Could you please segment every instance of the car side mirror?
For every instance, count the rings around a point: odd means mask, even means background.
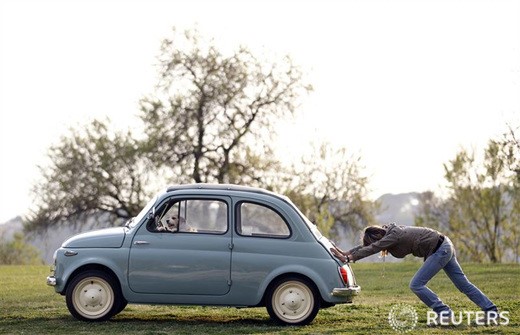
[[[152,224],[157,223],[159,218],[158,218],[156,214],[156,210],[154,206],[148,215],[148,220],[149,224]]]

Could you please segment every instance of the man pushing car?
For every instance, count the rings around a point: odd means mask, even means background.
[[[450,320],[453,320],[453,311],[432,291],[426,285],[442,268],[460,292],[464,293],[469,299],[482,309],[484,313],[484,324],[497,319],[499,314],[496,305],[472,283],[468,280],[457,260],[454,246],[448,237],[433,229],[422,227],[398,226],[393,223],[385,226],[370,226],[364,229],[362,244],[348,251],[344,251],[336,247],[331,249],[332,253],[343,262],[354,262],[361,259],[379,252],[384,256],[389,253],[396,258],[402,258],[409,254],[424,258],[424,263],[411,280],[410,288],[424,304],[433,309],[437,316],[436,320],[442,325],[450,324]]]

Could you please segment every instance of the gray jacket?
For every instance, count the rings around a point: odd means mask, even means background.
[[[387,231],[384,237],[380,240],[367,246],[357,246],[349,251],[351,260],[355,261],[377,253],[383,250],[387,250],[391,255],[397,258],[402,258],[409,254],[419,257],[423,257],[425,259],[431,255],[436,247],[442,234],[435,230],[429,228],[405,226],[397,226],[393,223],[385,227]]]

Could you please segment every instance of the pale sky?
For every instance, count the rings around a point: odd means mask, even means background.
[[[461,148],[482,149],[489,139],[499,137],[507,128],[507,123],[520,124],[520,1],[481,0],[337,1],[312,0],[306,1],[227,1],[217,0],[163,1],[143,0],[99,1],[1,0],[0,9],[0,222],[25,214],[30,204],[29,190],[38,176],[36,165],[44,162],[46,149],[71,127],[83,124],[95,117],[107,117],[122,127],[135,124],[139,98],[153,90],[156,73],[154,67],[161,40],[170,36],[171,27],[188,28],[196,26],[204,36],[213,36],[220,43],[232,46],[243,44],[254,50],[263,50],[280,55],[289,54],[305,71],[315,90],[304,102],[295,120],[283,124],[285,131],[280,140],[280,151],[287,156],[305,152],[304,143],[316,140],[327,140],[343,146],[361,157],[370,181],[373,199],[385,193],[436,190],[443,184],[443,167]]]

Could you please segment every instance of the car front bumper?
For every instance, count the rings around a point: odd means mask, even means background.
[[[48,276],[46,282],[47,285],[52,286],[56,286],[57,282],[55,277],[53,276]]]
[[[352,300],[353,296],[355,296],[359,294],[361,290],[361,286],[355,285],[357,286],[352,286],[345,288],[334,288],[331,293],[332,296],[337,297],[346,298],[350,301]]]

